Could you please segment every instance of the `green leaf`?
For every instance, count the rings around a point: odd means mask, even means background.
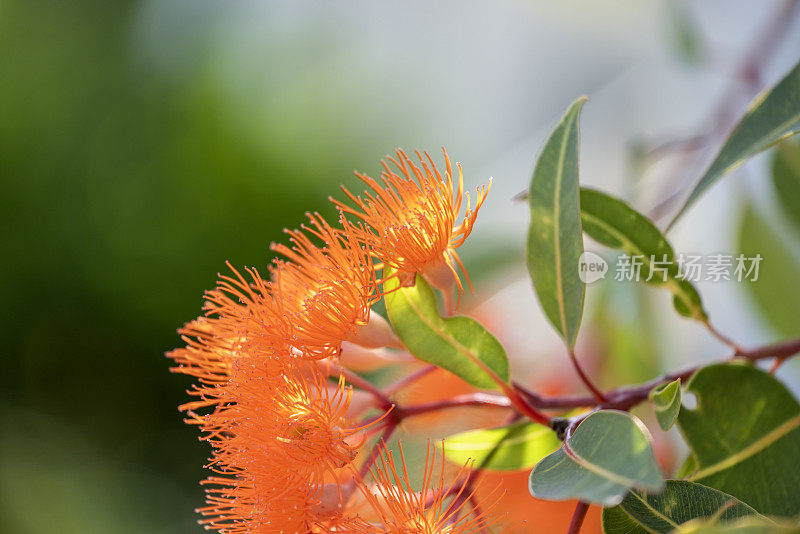
[[[704,368],[695,373],[686,385],[686,392],[695,394],[697,401],[696,409],[682,408],[678,417],[678,424],[696,460],[697,469],[688,479],[733,495],[765,515],[792,516],[800,512],[800,406],[783,385],[772,376],[750,365],[738,364],[716,364]]]
[[[587,97],[580,97],[569,108],[544,145],[536,163],[529,189],[529,200],[531,216],[527,245],[527,264],[537,295],[546,315],[570,347],[574,346],[582,316],[585,287],[578,274],[579,258],[583,251],[579,199],[578,165],[579,157],[579,139],[578,122],[580,111]]]
[[[681,209],[668,226],[672,227],[677,220],[699,197],[702,193],[721,177],[737,167],[749,158],[754,156],[786,138],[800,131],[800,62],[777,84],[768,91],[760,95],[751,103],[747,112],[736,127],[708,169],[689,196]]]
[[[650,494],[635,490],[628,493],[620,504],[612,509],[603,510],[603,529],[606,534],[661,533],[671,532],[689,521],[699,518],[712,518],[721,522],[726,522],[744,517],[758,515],[754,509],[723,492],[693,482],[669,480],[666,484],[664,491],[659,494]]]
[[[640,525],[619,506],[614,506],[610,508],[603,508],[602,515],[602,525],[604,534],[648,534],[646,530]]]
[[[532,470],[529,480],[529,490],[534,497],[551,500],[579,499],[608,506],[618,504],[631,487],[657,491],[663,487],[664,481],[660,470],[655,461],[650,437],[644,425],[637,419],[626,412],[603,410],[589,415],[575,430],[573,434],[561,448],[546,457]]]
[[[705,520],[699,519],[686,524],[680,530],[679,534],[783,534],[798,533],[798,528],[795,522],[776,522],[769,518],[762,516],[750,516],[734,521],[722,524],[714,520]]]
[[[705,322],[708,318],[698,293],[690,282],[681,278],[678,265],[672,248],[662,233],[655,227],[651,221],[624,202],[594,189],[583,188],[580,193],[581,215],[584,232],[603,245],[622,250],[631,257],[640,257],[641,263],[640,279],[651,285],[668,288],[673,294],[673,303],[677,311],[682,315]]]
[[[680,378],[670,383],[657,387],[650,391],[649,398],[654,407],[659,426],[666,432],[671,428],[677,419],[681,404],[681,382]]]
[[[442,445],[447,458],[458,464],[463,464],[470,459],[485,469],[500,471],[530,469],[544,457],[558,449],[561,444],[554,431],[546,426],[531,422],[523,422],[496,429],[481,429],[464,432],[446,438]]]
[[[739,251],[747,258],[755,258],[758,253],[763,259],[760,263],[757,281],[744,281],[745,288],[751,294],[763,316],[776,331],[785,336],[792,336],[800,334],[800,323],[797,319],[800,315],[800,286],[796,282],[800,277],[800,264],[783,238],[774,231],[752,207],[746,206],[739,231]]]
[[[505,350],[493,335],[474,319],[461,316],[443,318],[438,311],[435,293],[419,274],[414,286],[397,289],[399,283],[395,277],[384,282],[384,289],[391,292],[385,296],[387,314],[396,333],[412,355],[419,359],[446,369],[476,387],[490,389],[497,388],[496,382],[491,378],[491,372],[504,381],[509,380],[509,366]]]
[[[785,212],[792,220],[796,226],[800,229],[800,143],[785,142],[780,144],[775,152],[772,168],[772,180],[778,194],[778,199]]]
[[[683,463],[677,470],[673,478],[682,479],[687,478],[693,474],[697,469],[697,461],[693,454],[689,453],[686,457]]]

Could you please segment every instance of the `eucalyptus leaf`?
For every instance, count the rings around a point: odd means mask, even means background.
[[[685,389],[696,396],[697,404],[695,409],[682,408],[678,417],[678,424],[696,460],[696,469],[687,479],[712,487],[729,494],[748,504],[762,514],[778,516],[793,516],[800,513],[800,405],[780,382],[771,375],[750,365],[732,363],[712,365],[701,369],[692,376]]]
[[[800,143],[792,142],[785,142],[780,144],[775,152],[772,168],[772,180],[778,194],[777,198],[785,212],[792,220],[796,227],[800,229]]]
[[[529,469],[547,455],[558,449],[561,443],[553,430],[543,425],[531,422],[513,424],[502,428],[473,430],[447,437],[442,444],[446,457],[457,464],[462,464],[471,459],[483,469],[500,471]]]
[[[672,427],[677,419],[681,404],[681,380],[678,379],[665,385],[654,388],[649,394],[649,398],[654,407],[659,426],[666,432]]]
[[[537,160],[530,184],[528,197],[531,215],[527,244],[527,264],[534,287],[545,314],[562,336],[569,347],[574,346],[581,320],[584,300],[585,286],[578,273],[579,259],[583,251],[579,198],[578,168],[579,164],[579,135],[578,118],[586,97],[581,97],[570,106],[545,143]]]
[[[509,380],[509,366],[505,350],[493,335],[474,319],[462,316],[441,317],[434,292],[422,277],[418,275],[414,287],[398,287],[399,283],[396,277],[385,280],[384,289],[389,292],[385,297],[388,317],[396,333],[411,354],[417,358],[452,372],[467,382],[479,388],[492,389],[498,387],[491,376],[492,372],[503,381]]]
[[[608,508],[603,508],[602,515],[602,526],[604,534],[648,534],[648,532],[618,505]]]
[[[662,233],[651,221],[624,202],[602,192],[583,187],[580,194],[581,214],[583,231],[600,243],[609,247],[622,250],[631,257],[635,257],[641,259],[640,279],[651,285],[668,288],[673,295],[673,303],[677,311],[682,315],[705,322],[708,318],[699,294],[690,282],[680,277],[680,271],[672,248]]]
[[[792,522],[781,521],[777,522],[769,518],[761,516],[759,517],[752,516],[726,523],[721,523],[713,520],[705,520],[699,519],[686,524],[676,533],[681,534],[789,534],[798,532],[798,527],[796,521]]]
[[[784,139],[800,131],[800,62],[772,88],[758,96],[750,105],[746,113],[727,140],[680,210],[669,225],[671,227],[688,208],[694,204],[701,194],[720,178],[747,160]]]
[[[654,457],[651,440],[646,428],[638,419],[626,412],[610,410],[602,410],[589,415],[577,428],[561,448],[546,457],[533,468],[529,480],[529,490],[534,497],[551,500],[580,499],[584,501],[609,506],[618,504],[632,487],[660,492],[664,482],[663,477]]]
[[[739,251],[746,258],[756,258],[758,254],[763,259],[758,266],[758,279],[753,281],[753,274],[742,283],[755,301],[763,316],[777,332],[785,336],[792,336],[800,334],[800,292],[800,286],[796,282],[800,277],[800,263],[783,237],[770,227],[757,211],[748,206],[744,209],[739,231]]]
[[[745,517],[757,516],[757,512],[749,506],[723,492],[693,482],[668,480],[662,493],[652,494],[635,490],[629,492],[618,506],[603,511],[603,529],[606,534],[665,533],[678,529],[684,524],[698,518],[712,518],[718,522],[723,523]]]

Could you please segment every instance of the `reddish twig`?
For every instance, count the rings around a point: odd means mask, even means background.
[[[552,397],[542,397],[520,385],[515,383],[508,389],[515,395],[481,392],[470,393],[442,400],[403,406],[395,405],[386,428],[394,427],[405,418],[442,410],[464,407],[490,407],[515,409],[517,413],[562,432],[567,428],[564,424],[565,419],[545,417],[539,410],[565,410],[576,408],[614,409],[627,411],[647,399],[650,391],[654,388],[666,382],[671,382],[679,378],[685,381],[699,369],[709,363],[666,374],[638,385],[626,386],[611,390],[603,394],[604,401],[599,402],[595,396],[587,395],[568,395]],[[737,357],[755,361],[772,358],[782,361],[800,352],[800,338],[797,338],[748,350],[740,349],[729,358],[714,363],[721,363]],[[383,418],[386,413],[361,423],[366,425]],[[573,420],[580,420],[584,415]]]
[[[436,370],[438,367],[434,365],[428,365],[384,388],[383,393],[387,396],[391,396],[413,383]]]
[[[742,351],[741,347],[737,343],[727,336],[723,334],[712,325],[708,319],[702,322],[704,323],[710,333],[718,340],[732,349],[738,354]]]
[[[757,360],[774,357],[779,358],[787,358],[800,353],[800,338],[798,338],[767,345],[759,348],[748,350],[740,350],[734,355],[753,360]]]
[[[569,355],[574,368],[584,384],[591,392],[600,403],[605,403],[606,399],[602,392],[596,387],[585,373],[577,360],[574,350],[570,348]]]
[[[394,405],[393,401],[379,389],[370,382],[357,374],[345,368],[338,367],[333,369],[344,377],[346,382],[372,395],[378,403],[378,407],[384,410],[390,410]]]
[[[578,534],[581,528],[589,508],[588,504],[580,500],[577,504],[574,512],[568,529],[567,534]]]
[[[359,469],[359,478],[363,480],[366,476],[379,454],[382,446],[385,447],[387,441],[397,427],[398,421],[394,419],[388,422],[383,433],[372,448],[369,455]]]
[[[649,392],[655,387],[666,382],[671,382],[679,378],[685,381],[704,365],[700,365],[664,375],[639,385],[627,386],[605,392],[605,402],[598,404],[592,396],[561,396],[548,398],[539,396],[516,383],[515,386],[531,405],[539,409],[565,409],[596,406],[603,409],[614,409],[627,410],[647,399]],[[729,358],[715,363],[721,363],[737,357],[755,361],[771,358],[783,360],[800,353],[800,338],[780,342],[749,350],[740,349]]]
[[[400,419],[446,409],[473,406],[508,408],[514,407],[508,397],[502,395],[480,392],[466,394],[460,395],[447,399],[442,400],[397,407],[397,414]]]

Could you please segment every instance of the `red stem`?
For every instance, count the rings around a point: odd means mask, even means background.
[[[506,395],[495,393],[479,392],[461,395],[448,399],[404,406],[395,406],[395,412],[386,429],[392,428],[405,418],[445,409],[473,406],[511,408],[537,422],[550,426],[552,419],[542,414],[537,410],[560,410],[585,407],[594,407],[598,409],[609,409],[628,410],[647,399],[649,392],[658,385],[678,379],[686,380],[702,366],[695,366],[690,368],[664,375],[638,385],[626,386],[608,391],[603,395],[604,401],[598,403],[596,396],[582,395],[568,395],[553,397],[542,397],[516,383],[505,391]],[[750,350],[742,350],[732,355],[730,359],[738,357],[756,361],[769,358],[784,360],[800,352],[800,337]],[[378,416],[372,420],[376,420],[383,416]]]
[[[581,528],[589,508],[588,504],[580,500],[577,504],[574,512],[568,529],[567,534],[578,534]]]
[[[380,409],[389,410],[394,406],[394,402],[384,393],[370,382],[359,375],[345,368],[338,367],[332,370],[337,371],[343,375],[347,383],[348,383],[372,395],[378,401]]]
[[[432,402],[415,404],[406,406],[398,406],[397,411],[400,419],[440,410],[454,408],[470,406],[477,406],[507,408],[512,407],[512,403],[506,396],[480,392],[465,394],[450,398]]]
[[[740,351],[734,355],[754,360],[764,359],[772,357],[783,358],[787,358],[800,352],[800,338],[798,338],[767,345],[756,349]]]
[[[607,408],[627,410],[646,399],[650,391],[658,385],[678,379],[686,380],[702,366],[696,366],[668,374],[638,385],[623,387],[605,392],[606,401],[598,405],[593,397],[587,396],[564,396],[545,398],[527,390],[519,385],[514,385],[532,406],[541,409],[563,409],[592,406],[596,405],[600,408]],[[786,359],[800,352],[800,338],[780,342],[749,350],[741,350],[733,354],[730,359],[739,357],[755,361],[770,358]]]
[[[585,373],[576,358],[574,351],[570,347],[569,354],[570,358],[575,369],[584,384],[592,393],[595,398],[601,403],[605,403],[606,399],[602,392],[596,387]]]
[[[437,369],[439,368],[434,365],[428,365],[401,379],[385,388],[383,393],[387,396],[391,396],[400,390],[408,386],[414,382],[426,376]]]
[[[386,442],[391,436],[398,424],[396,420],[390,420],[387,425],[383,433],[372,448],[369,455],[365,460],[359,470],[359,478],[363,480],[379,454],[382,446],[386,447]]]

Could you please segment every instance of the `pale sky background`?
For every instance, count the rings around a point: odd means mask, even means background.
[[[590,96],[581,120],[581,183],[613,192],[645,212],[677,184],[694,183],[721,140],[697,164],[677,173],[668,159],[632,181],[628,160],[630,143],[639,138],[661,141],[701,133],[726,87],[741,83],[731,78],[746,50],[780,3],[775,1],[719,0],[680,3],[705,39],[707,62],[693,66],[677,57],[667,1],[512,1],[310,2],[159,0],[145,4],[132,35],[132,51],[146,67],[173,73],[201,64],[216,80],[228,103],[231,128],[242,132],[242,142],[259,143],[276,123],[281,123],[283,146],[258,146],[262,151],[299,150],[310,137],[324,146],[330,131],[320,131],[317,121],[292,121],[297,110],[311,110],[320,122],[341,124],[339,135],[380,147],[374,160],[352,162],[355,169],[376,172],[378,157],[399,146],[437,151],[442,144],[464,167],[471,188],[493,176],[493,186],[470,243],[504,242],[522,249],[528,220],[526,206],[510,199],[526,187],[535,157],[545,137],[570,102],[582,93]],[[768,196],[764,158],[757,158],[707,193],[669,236],[677,252],[736,254],[734,235],[739,201],[743,195]],[[542,316],[523,266],[513,272],[502,272],[504,290],[486,304],[492,310],[513,310],[512,318],[525,317],[525,325],[509,323],[505,343],[546,353],[557,349],[559,340]],[[770,337],[736,283],[701,282],[698,286],[714,323],[744,344],[762,343]],[[688,359],[721,357],[727,351],[698,325],[665,311],[667,349],[675,366]],[[764,67],[765,84],[772,83],[793,65],[800,49],[800,28],[795,24],[781,48]],[[654,291],[653,298],[669,308],[667,292]],[[735,111],[738,116],[750,98],[744,90]],[[331,192],[344,179],[331,175]],[[587,304],[591,308],[593,289],[589,290]]]

